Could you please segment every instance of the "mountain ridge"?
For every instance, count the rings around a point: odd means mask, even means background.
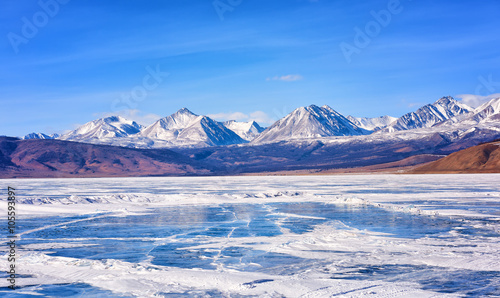
[[[238,122],[234,120],[228,120],[230,121],[226,121],[222,122],[223,125],[237,134],[243,139],[247,141],[251,141],[257,137],[261,132],[265,130],[265,128],[261,127],[258,123],[254,121],[242,122]]]
[[[436,124],[440,123],[460,115],[466,114],[472,112],[472,108],[464,104],[460,103],[450,96],[446,96],[441,98],[434,103],[425,105],[418,109],[417,111],[408,113],[400,117],[386,127],[379,131],[390,132],[401,130],[406,130],[431,127]]]
[[[174,144],[183,145],[195,145],[205,144],[211,146],[217,146],[243,143],[246,141],[222,124],[206,116],[200,116],[193,113],[186,108],[183,108],[172,115],[162,118],[144,129],[139,135],[147,138],[173,141]]]
[[[145,149],[127,148],[122,141],[133,142],[135,147],[138,142],[152,142],[152,140],[139,136],[107,138],[117,142],[122,147],[81,143],[56,139],[39,139],[23,140],[4,137],[0,139],[0,166],[3,177],[97,177],[120,176],[175,175],[236,175],[248,173],[261,173],[299,171],[332,173],[343,169],[368,167],[372,169],[381,164],[398,166],[408,164],[405,160],[415,163],[429,161],[429,158],[420,159],[411,157],[418,156],[438,157],[500,138],[500,99],[493,99],[468,113],[459,115],[429,127],[384,133],[380,131],[371,134],[341,135],[345,131],[349,132],[350,125],[335,136],[275,140],[271,142],[254,142],[224,146],[180,146],[169,149]],[[326,113],[332,117],[337,116],[326,106],[313,106],[308,110],[303,108],[289,115],[301,117],[283,122],[284,127],[291,123],[301,126],[304,122],[294,120],[313,121],[318,131],[306,129],[305,134],[332,133],[323,128],[343,128],[340,124],[355,125],[344,117],[331,119],[318,117]],[[181,120],[174,125],[192,127],[196,133],[209,134],[210,130],[224,125],[207,117],[195,115],[192,120],[181,125]],[[189,129],[180,133],[192,134]],[[495,165],[491,171],[500,171]],[[297,132],[290,128],[291,133]]]
[[[425,164],[411,171],[413,173],[421,174],[426,173],[493,173],[500,172],[500,140],[478,145],[455,152],[439,160]]]
[[[205,175],[210,174],[212,170],[201,165],[196,161],[176,152],[166,149],[137,149],[114,146],[84,143],[53,139],[33,139],[25,140],[9,137],[0,137],[0,178],[57,178],[80,177],[111,177],[171,175],[179,176],[186,175]]]
[[[333,136],[364,135],[370,133],[367,130],[360,128],[342,115],[326,105],[319,107],[315,105],[309,105],[311,106],[298,108],[286,116],[276,122],[265,130],[251,142],[255,144],[273,142],[294,139],[312,138]]]
[[[364,117],[354,117],[349,115],[349,116],[345,117],[348,119],[359,127],[363,128],[363,129],[375,131],[384,128],[390,124],[398,119],[398,118],[386,115],[384,116],[376,117],[372,118]]]
[[[240,145],[248,144],[253,145],[286,141],[298,141],[304,139],[323,139],[343,137],[350,142],[352,136],[375,134],[377,138],[390,138],[393,134],[403,138],[414,137],[411,135],[440,133],[444,135],[453,134],[464,134],[487,133],[488,128],[496,129],[500,111],[500,98],[494,99],[474,109],[460,103],[451,97],[443,97],[432,104],[425,105],[415,111],[398,118],[387,116],[372,118],[355,118],[351,116],[346,117],[326,105],[320,107],[313,105],[298,108],[265,129],[255,122],[240,122],[232,121],[218,122],[206,116],[198,115],[185,108],[160,119],[146,127],[118,116],[113,116],[99,119],[86,123],[75,130],[60,137],[59,139],[98,144],[104,144],[127,147],[138,148],[206,147]],[[31,134],[33,138],[51,138],[44,134]],[[404,128],[393,129],[404,123]]]
[[[59,137],[58,139],[74,141],[87,141],[92,139],[115,138],[121,138],[136,134],[140,132],[143,126],[133,121],[124,118],[120,116],[110,116],[91,121],[81,126],[74,130]]]

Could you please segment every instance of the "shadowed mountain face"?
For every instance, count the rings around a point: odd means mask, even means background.
[[[146,127],[118,116],[112,116],[92,121],[58,138],[65,140],[96,144],[110,145],[134,148],[192,148],[226,146],[250,143],[256,145],[293,141],[313,141],[330,142],[326,138],[342,136],[346,137],[345,141],[351,142],[354,136],[374,135],[377,140],[382,139],[389,141],[399,132],[406,132],[408,135],[397,135],[401,139],[406,140],[424,135],[443,134],[454,134],[458,135],[471,132],[477,128],[481,131],[490,130],[500,130],[500,98],[492,99],[475,110],[449,97],[444,97],[433,103],[422,107],[397,119],[387,116],[372,118],[356,118],[349,116],[345,117],[328,106],[319,107],[314,105],[299,108],[277,121],[265,130],[255,122],[238,122],[234,121],[218,122],[206,116],[199,116],[184,108],[169,116],[165,117]],[[26,135],[26,139],[43,139],[53,138],[57,136],[38,133]]]
[[[500,141],[493,142],[472,147],[453,153],[448,156],[441,159],[422,166],[412,171],[415,173],[483,173],[500,172]]]
[[[307,170],[324,171],[368,166],[398,162],[413,156],[432,155],[446,155],[494,139],[500,139],[500,130],[477,130],[458,136],[451,134],[440,133],[428,134],[418,138],[403,140],[397,137],[390,139],[377,139],[370,136],[356,136],[346,143],[343,138],[324,140],[309,140],[257,145],[253,146],[229,146],[198,148],[178,148],[174,151],[166,149],[138,149],[101,145],[96,145],[58,140],[22,140],[4,137],[0,137],[0,178],[25,177],[99,177],[122,176],[178,175],[235,175],[245,173],[261,173],[281,171]]]
[[[211,171],[201,166],[196,162],[179,154],[166,149],[156,150],[144,150],[101,145],[96,145],[57,140],[21,140],[13,138],[0,137],[0,178],[25,177],[95,177],[128,176],[171,175],[200,175],[209,174]]]
[[[329,108],[312,106],[298,109],[263,132],[249,144],[192,148],[180,146],[174,149],[139,149],[47,139],[23,140],[5,137],[0,137],[0,177],[91,177],[169,175],[220,175],[304,170],[323,171],[378,165],[398,162],[413,156],[432,155],[445,155],[500,138],[500,99],[494,99],[476,109],[427,128],[404,130],[385,133],[383,129],[367,136],[367,131],[358,127],[350,121]],[[243,139],[222,124],[204,116],[195,115],[186,110],[181,110],[174,116],[161,120],[150,128],[135,134],[149,133],[166,134],[174,133],[177,141],[204,142],[209,138],[212,145],[238,143]],[[462,159],[438,163],[434,171],[453,170],[451,171],[475,170],[474,166],[467,164],[467,160],[473,160],[482,166],[476,171],[500,171],[496,162],[482,163],[486,155],[489,159],[494,154],[485,149]],[[100,128],[109,128],[107,122],[102,125],[89,127],[89,132],[104,131]],[[116,131],[117,123],[129,124],[119,118],[110,120],[114,128],[108,131]],[[113,136],[113,140],[126,139],[136,145],[140,138],[120,137]],[[438,102],[447,106],[457,107],[451,99],[445,98]]]
[[[294,139],[310,139],[333,136],[344,136],[363,135],[370,134],[370,131],[361,128],[357,126],[349,120],[328,106],[319,107],[311,104],[311,106],[298,108],[288,115],[276,122],[264,131],[251,142],[257,144],[269,143]]]
[[[199,116],[184,108],[175,113],[159,120],[144,129],[140,134],[144,137],[152,139],[160,139],[167,140],[178,146],[194,145],[195,146],[215,146],[235,144],[245,143],[245,141],[233,131],[227,128],[222,124],[213,120],[206,116]]]
[[[60,137],[60,135],[55,133],[56,134],[52,134],[48,135],[43,133],[32,133],[25,135],[23,139],[55,139],[59,137]]]
[[[81,126],[75,130],[60,137],[59,139],[65,140],[87,142],[94,139],[117,138],[125,137],[139,133],[143,127],[135,122],[123,118],[119,116],[112,116],[92,121]]]
[[[456,116],[472,113],[473,109],[472,108],[460,103],[451,97],[443,97],[434,103],[426,105],[413,112],[404,115],[383,129],[383,131],[389,132],[393,131],[414,129],[434,126],[436,124],[443,122]]]
[[[187,149],[176,149],[176,151],[189,156],[208,165],[215,166],[229,174],[269,172],[276,171],[307,170],[325,170],[360,167],[368,166],[399,161],[412,156],[425,155],[444,155],[494,139],[500,138],[500,131],[477,130],[472,133],[459,136],[437,133],[425,135],[414,139],[402,140],[397,137],[390,139],[376,139],[365,136],[354,137],[348,142],[344,142],[342,138],[338,138],[337,142],[330,140],[310,140],[248,146],[207,148]]]

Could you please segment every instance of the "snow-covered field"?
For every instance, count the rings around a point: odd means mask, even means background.
[[[4,297],[44,296],[111,297],[215,296],[314,297],[427,297],[500,296],[500,174],[472,175],[345,175],[339,176],[152,178],[68,179],[30,179],[0,180],[5,193],[0,204],[0,213],[7,214],[7,185],[16,188],[18,217],[16,223],[19,233],[16,290],[7,289],[7,249],[5,232],[2,237],[0,265],[2,269],[0,295]]]

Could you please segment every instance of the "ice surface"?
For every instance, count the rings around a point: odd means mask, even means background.
[[[118,178],[94,179],[30,179],[2,180],[3,185],[17,188],[19,213],[17,224],[19,234],[18,285],[23,286],[15,291],[6,289],[6,274],[2,275],[0,295],[7,297],[22,297],[27,295],[105,297],[217,296],[320,297],[328,296],[381,297],[449,297],[500,295],[500,174],[475,175],[364,175],[288,177]],[[2,269],[7,267],[5,238],[3,238],[1,263]],[[6,213],[6,201],[0,203],[0,212]]]

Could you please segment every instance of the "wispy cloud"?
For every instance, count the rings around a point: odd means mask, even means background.
[[[275,119],[271,118],[268,114],[262,111],[257,111],[250,113],[249,121],[254,121],[260,124],[261,125],[270,125],[274,123],[275,121]]]
[[[413,109],[419,107],[420,107],[426,104],[427,103],[421,102],[409,101],[405,99],[401,99],[401,103],[400,104],[401,106]]]
[[[249,116],[243,113],[239,112],[234,112],[232,113],[222,113],[212,114],[206,115],[209,117],[213,119],[226,121],[229,120],[244,121],[249,118]]]
[[[287,81],[285,82],[298,81],[303,79],[304,78],[300,75],[296,74],[288,74],[290,75],[277,76],[273,77],[269,77],[265,80],[270,81]]]
[[[111,113],[96,113],[92,115],[95,117],[100,117],[98,118],[113,116],[120,116],[125,118],[129,120],[132,120],[140,124],[145,125],[149,125],[162,118],[162,116],[152,113],[146,113],[137,109],[130,109],[126,110],[122,110],[117,112]]]
[[[255,111],[247,114],[240,112],[220,113],[216,114],[212,114],[206,115],[209,117],[219,121],[223,121],[234,120],[243,122],[254,121],[264,126],[274,124],[275,120],[271,118],[268,114],[262,111]]]
[[[486,102],[492,100],[490,99],[498,98],[500,97],[500,93],[496,93],[485,96],[470,94],[460,94],[455,96],[456,98],[460,98],[462,103],[475,108]]]

